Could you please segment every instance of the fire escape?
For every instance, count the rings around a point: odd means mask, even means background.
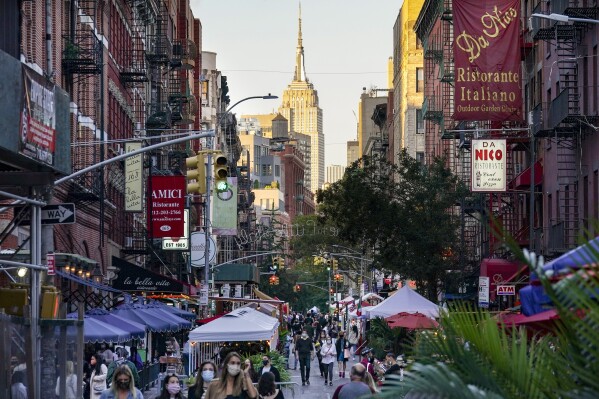
[[[545,41],[555,49],[557,57],[556,66],[559,80],[556,86],[556,95],[548,105],[541,103],[532,111],[534,137],[546,140],[547,146],[555,146],[554,156],[557,166],[557,181],[560,189],[556,192],[556,214],[551,218],[546,244],[548,254],[561,253],[575,246],[579,232],[578,191],[578,180],[577,151],[581,143],[581,134],[586,128],[586,123],[597,123],[599,119],[598,115],[583,115],[580,105],[580,85],[578,73],[578,46],[585,33],[590,25],[579,21],[573,24],[564,24],[544,19],[532,18],[532,36],[535,41]],[[532,13],[556,13],[572,17],[593,19],[597,17],[598,8],[589,3],[575,0],[557,0],[550,3],[550,10],[544,10],[543,3],[538,4]]]

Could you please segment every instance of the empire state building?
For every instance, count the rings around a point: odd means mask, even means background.
[[[283,92],[282,101],[279,111],[289,122],[289,131],[303,134],[310,137],[311,149],[310,164],[306,165],[305,186],[315,193],[317,189],[323,187],[325,170],[323,120],[322,110],[319,106],[318,94],[313,85],[308,79],[305,72],[304,51],[302,41],[301,18],[301,7],[300,5],[298,36],[295,65],[295,71],[293,80]]]

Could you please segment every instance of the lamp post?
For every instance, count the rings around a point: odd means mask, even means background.
[[[204,216],[205,235],[204,264],[204,282],[207,294],[206,297],[208,300],[210,290],[209,283],[210,279],[209,255],[212,215],[210,214],[211,210],[211,193],[212,171],[212,153],[208,151],[207,158],[206,183],[206,196]],[[225,110],[225,111],[220,117],[215,128],[215,137],[217,137],[219,127],[226,117],[234,107],[243,102],[254,99],[262,99],[267,100],[272,99],[276,99],[279,97],[269,94],[268,95],[258,96],[251,96],[241,99]],[[213,139],[209,146],[209,150],[214,150],[214,141]],[[207,303],[207,309],[209,309],[209,303]],[[209,311],[206,312],[208,315]]]
[[[534,17],[538,18],[547,19],[559,22],[577,22],[590,23],[599,24],[599,20],[572,17],[565,15],[553,13],[549,14],[544,14],[534,13],[530,15],[532,19]]]

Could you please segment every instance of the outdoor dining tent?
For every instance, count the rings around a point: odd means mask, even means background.
[[[194,329],[189,334],[189,339],[190,343],[197,342],[232,342],[270,341],[271,348],[275,348],[277,343],[279,321],[275,318],[269,316],[249,307],[241,307],[210,322]]]
[[[437,318],[439,315],[439,306],[416,292],[406,285],[378,305],[371,308],[365,312],[369,318],[383,317],[384,318],[403,312],[410,313],[414,313],[418,312],[430,317]]]

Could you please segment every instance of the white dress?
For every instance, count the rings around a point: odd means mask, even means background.
[[[99,398],[103,390],[107,389],[107,385],[106,381],[107,375],[107,369],[106,365],[102,364],[101,369],[102,374],[95,376],[95,368],[92,372],[90,379],[90,399]]]

